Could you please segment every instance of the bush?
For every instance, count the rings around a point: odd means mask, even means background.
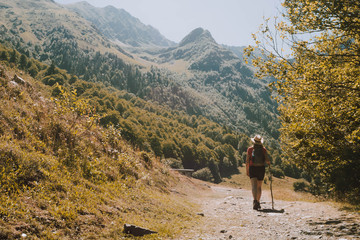
[[[307,192],[309,188],[309,184],[303,179],[301,179],[293,183],[294,192],[295,191],[300,191]]]
[[[303,171],[300,176],[302,176],[300,177],[308,181],[309,182],[311,182],[312,178],[310,174],[304,171]]]
[[[43,78],[42,82],[47,85],[52,86],[54,86],[57,82],[59,85],[63,85],[65,82],[64,76],[60,74],[53,74],[55,75],[50,75]]]
[[[284,171],[278,167],[273,167],[272,166],[271,171],[272,176],[279,178],[284,178],[285,176]]]
[[[201,168],[203,169],[198,170],[192,174],[192,177],[205,181],[211,181],[212,178],[212,174],[209,168],[207,167],[205,168]]]
[[[215,158],[211,158],[209,164],[209,168],[213,176],[215,184],[216,183],[220,183],[222,181],[218,165],[214,159]]]
[[[100,125],[105,126],[105,127],[111,125],[117,126],[119,124],[120,120],[121,117],[119,113],[115,111],[110,111],[107,115],[101,118],[100,119]]]
[[[178,159],[172,158],[167,158],[163,160],[162,159],[163,164],[164,164],[174,169],[183,169],[182,161]]]
[[[34,182],[40,181],[46,177],[43,173],[43,168],[47,167],[47,163],[43,162],[41,157],[37,154],[27,152],[20,149],[16,147],[10,147],[7,145],[0,145],[0,160],[1,164],[0,173],[0,185],[1,187],[0,192],[6,193],[15,192],[19,190],[23,189],[24,186],[32,186]]]

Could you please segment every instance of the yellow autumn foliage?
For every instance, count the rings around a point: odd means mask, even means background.
[[[358,1],[341,0],[337,1],[319,0],[315,1],[301,0],[284,0],[283,4],[284,10],[283,16],[284,20],[276,25],[276,32],[283,43],[287,43],[291,49],[291,56],[281,55],[278,47],[270,36],[274,35],[266,22],[263,27],[264,31],[255,36],[259,41],[258,46],[267,57],[258,58],[253,62],[258,69],[258,76],[264,77],[271,76],[278,80],[271,85],[279,97],[282,126],[281,131],[281,139],[284,153],[287,158],[301,168],[306,169],[314,177],[320,177],[328,193],[355,203],[360,204],[360,104],[360,19],[359,15],[360,5]],[[253,49],[249,47],[246,52],[249,57]]]

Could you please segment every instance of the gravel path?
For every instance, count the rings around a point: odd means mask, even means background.
[[[360,216],[357,214],[340,211],[330,203],[321,202],[317,203],[305,202],[301,202],[275,201],[275,210],[285,209],[285,213],[268,213],[252,210],[252,201],[251,192],[248,190],[216,186],[212,186],[209,194],[204,195],[196,200],[202,205],[202,220],[198,225],[184,233],[179,239],[209,240],[228,239],[360,239]],[[262,208],[271,209],[271,198],[270,193],[265,191],[262,198]]]

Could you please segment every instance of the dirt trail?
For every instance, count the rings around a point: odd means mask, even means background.
[[[358,214],[339,211],[333,204],[322,202],[317,203],[305,202],[292,202],[275,200],[275,204],[274,208],[278,210],[285,209],[285,213],[265,213],[252,210],[252,201],[251,192],[248,190],[217,186],[211,186],[211,190],[196,200],[201,205],[203,217],[201,221],[198,225],[184,233],[179,239],[209,240],[230,239],[360,239],[360,217]],[[261,201],[263,208],[271,209],[271,196],[268,191],[264,191]]]

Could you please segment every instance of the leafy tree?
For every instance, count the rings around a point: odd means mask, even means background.
[[[26,55],[22,54],[21,53],[20,60],[19,64],[21,69],[25,69],[27,64],[27,59]]]
[[[43,80],[42,80],[44,84],[51,86],[55,85],[57,82],[59,85],[63,85],[65,82],[64,76],[60,74],[52,74],[54,75],[49,75],[43,78]]]
[[[176,146],[174,142],[170,140],[168,140],[163,143],[163,147],[162,151],[164,155],[165,158],[175,158],[176,160],[177,156],[177,151]]]
[[[196,162],[197,164],[196,169],[202,168],[201,167],[206,165],[209,160],[213,157],[213,151],[208,148],[205,144],[201,143],[197,146],[196,151],[196,157],[197,155]]]
[[[183,164],[184,168],[194,169],[195,167],[195,148],[194,144],[190,143],[187,143],[183,145],[181,149],[183,157]]]
[[[102,117],[99,122],[101,126],[109,126],[107,125],[111,124],[115,126],[119,124],[120,120],[120,114],[116,111],[110,111],[107,115]]]
[[[9,55],[7,51],[2,51],[0,55],[0,60],[3,60],[8,61],[9,57]]]
[[[55,64],[52,60],[52,62],[50,66],[47,70],[45,75],[47,76],[52,75],[57,73]]]
[[[223,143],[229,144],[235,148],[235,150],[238,146],[238,140],[235,135],[231,134],[227,134],[223,136]]]
[[[79,79],[74,75],[72,75],[69,81],[69,84],[73,84]]]
[[[9,62],[12,63],[16,63],[17,61],[17,54],[16,50],[13,50],[10,56],[10,58]]]
[[[280,109],[282,125],[281,138],[285,155],[297,165],[313,175],[319,173],[323,182],[330,186],[329,190],[339,196],[348,196],[350,201],[360,202],[360,104],[360,20],[359,16],[360,2],[348,0],[331,1],[327,0],[286,0],[282,3],[286,11],[283,16],[287,22],[281,22],[276,25],[277,32],[282,39],[291,46],[292,56],[282,56],[281,51],[276,44],[278,40],[275,35],[266,24],[260,34],[256,36],[257,43],[266,57],[253,60],[254,65],[259,67],[258,77],[270,76],[279,80],[271,84],[280,96]],[[254,49],[250,47],[246,50],[250,52]],[[270,43],[271,51],[266,43]],[[307,36],[306,40],[300,36]]]
[[[150,143],[151,147],[154,152],[155,155],[157,156],[161,156],[162,154],[162,146],[160,141],[158,137],[155,136],[150,139]]]
[[[211,158],[209,164],[209,168],[213,176],[215,184],[216,183],[220,183],[222,181],[218,165],[214,159],[215,158]]]
[[[34,77],[38,74],[39,70],[36,65],[36,64],[31,63],[29,68],[28,69],[29,74],[33,77]]]
[[[225,153],[229,160],[231,164],[232,168],[233,171],[237,171],[238,165],[238,160],[235,155],[235,150],[231,145],[227,144],[226,143],[223,147]]]

